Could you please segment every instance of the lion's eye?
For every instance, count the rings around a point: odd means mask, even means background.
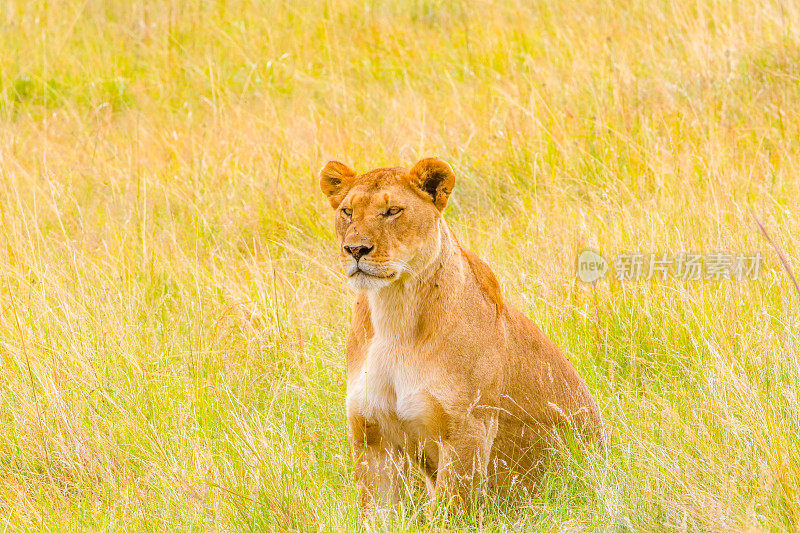
[[[351,217],[352,215],[352,209],[344,208],[340,211],[347,217]]]
[[[384,216],[388,217],[396,215],[403,211],[403,208],[397,207],[392,207],[385,212],[384,211]]]

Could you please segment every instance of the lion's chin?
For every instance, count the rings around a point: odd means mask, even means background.
[[[381,277],[369,275],[360,270],[348,277],[348,284],[350,288],[356,292],[372,291],[380,289],[389,285],[398,277],[395,275],[385,277]]]

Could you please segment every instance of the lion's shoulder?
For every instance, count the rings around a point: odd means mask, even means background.
[[[366,354],[366,350],[369,339],[371,339],[374,333],[368,301],[365,293],[360,293],[357,297],[353,306],[351,325],[347,342],[347,366],[349,370],[359,368]]]
[[[504,307],[504,302],[500,285],[491,268],[474,253],[462,247],[461,252],[476,280],[479,288],[496,307],[499,316]]]

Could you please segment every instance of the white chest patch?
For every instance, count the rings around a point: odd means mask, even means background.
[[[407,348],[393,340],[375,337],[368,348],[367,355],[358,374],[348,377],[346,404],[347,414],[359,413],[368,420],[381,423],[395,417],[401,421],[410,422],[424,420],[429,403],[421,371],[409,367],[407,363]]]

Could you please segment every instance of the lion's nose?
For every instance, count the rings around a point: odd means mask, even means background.
[[[373,246],[359,245],[354,245],[350,246],[343,246],[343,249],[352,256],[357,261],[362,257],[366,255],[373,250]]]

